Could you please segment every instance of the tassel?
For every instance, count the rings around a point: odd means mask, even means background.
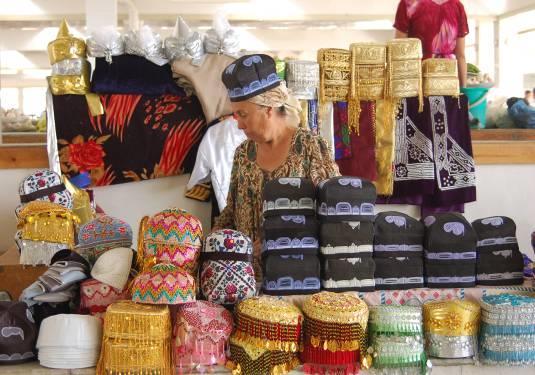
[[[422,64],[420,61],[419,76],[419,91],[418,95],[419,99],[419,113],[422,113],[424,108],[423,95],[423,83],[422,68]]]
[[[141,272],[144,268],[143,266],[144,260],[144,236],[149,218],[148,216],[144,216],[141,220],[139,225],[138,236],[138,243],[136,257],[136,264],[137,270]]]
[[[355,134],[360,135],[360,116],[361,112],[360,101],[358,98],[352,98],[348,103],[348,125],[349,129],[355,133]]]
[[[103,115],[104,113],[104,109],[102,103],[101,103],[99,95],[98,95],[94,93],[89,93],[85,94],[86,101],[91,114],[94,118],[96,116]]]

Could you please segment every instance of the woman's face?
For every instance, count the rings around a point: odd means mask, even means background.
[[[273,114],[272,108],[260,106],[256,104],[245,101],[241,102],[232,102],[231,105],[235,119],[237,120],[239,129],[243,130],[248,139],[258,142],[264,142],[269,140],[271,118]]]

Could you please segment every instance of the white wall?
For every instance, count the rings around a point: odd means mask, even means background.
[[[530,234],[535,228],[535,200],[533,194],[535,183],[535,165],[494,165],[477,167],[478,201],[467,206],[466,217],[471,221],[479,218],[496,215],[508,215],[516,221],[518,239],[522,251],[533,256],[533,252],[530,245]],[[97,202],[108,214],[124,219],[132,225],[136,239],[139,219],[144,215],[151,215],[165,208],[176,206],[186,209],[200,218],[206,231],[210,228],[210,205],[183,197],[184,188],[189,176],[185,175],[154,180],[96,188],[95,193]],[[16,225],[13,211],[18,203],[18,182],[33,171],[18,168],[16,170],[0,170],[0,235],[0,252],[14,245],[12,240]],[[413,206],[379,206],[378,210],[399,210],[414,216],[419,215],[419,210]]]

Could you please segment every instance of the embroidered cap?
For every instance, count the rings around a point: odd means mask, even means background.
[[[281,82],[277,74],[275,61],[270,56],[263,54],[256,54],[254,55],[246,55],[236,60],[225,69],[222,75],[222,80],[228,91],[229,97],[231,102],[236,102],[243,101],[279,86]]]
[[[0,364],[14,364],[35,359],[35,343],[37,336],[37,329],[32,315],[25,302],[0,302]]]

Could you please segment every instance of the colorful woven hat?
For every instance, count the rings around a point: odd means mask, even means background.
[[[258,374],[263,374],[278,375],[285,374],[293,370],[300,363],[296,353],[281,351],[275,351],[257,347],[235,339],[232,335],[230,341],[230,351],[232,363],[234,366],[233,374],[237,375]]]
[[[35,200],[41,200],[59,204],[68,209],[73,209],[73,198],[71,194],[66,188],[62,180],[60,175],[48,169],[39,169],[24,179],[19,186],[19,195],[22,206],[23,205]]]
[[[142,241],[139,248],[144,250],[138,253],[138,259],[142,257],[143,269],[149,268],[156,263],[167,262],[175,264],[178,267],[192,273],[196,272],[198,264],[198,259],[202,245],[203,232],[202,231],[202,224],[198,218],[181,209],[172,208],[161,211],[144,222],[142,222]]]
[[[233,320],[232,315],[229,311],[222,307],[207,301],[197,301],[192,303],[186,304],[180,306],[177,314],[177,321],[174,326],[173,331],[173,348],[174,362],[177,369],[186,369],[200,365],[224,365],[226,361],[225,352],[229,338],[233,328]]]
[[[424,328],[426,339],[426,349],[430,356],[442,358],[462,358],[474,356],[477,351],[477,336],[481,311],[479,304],[465,300],[452,300],[450,301],[434,301],[425,303],[423,307],[424,324]]]
[[[301,337],[301,328],[303,317],[299,309],[290,303],[270,296],[263,296],[259,297],[253,297],[241,302],[236,306],[235,313],[236,329],[233,335],[235,343],[244,343],[259,348],[264,348],[268,350],[291,352],[296,353],[299,349],[299,345]]]
[[[380,305],[371,308],[369,320],[370,350],[374,358],[373,363],[373,367],[381,369],[389,369],[392,371],[397,368],[410,369],[415,369],[414,373],[423,373],[422,369],[427,369],[429,367],[424,349],[422,309],[418,306],[402,306]]]
[[[127,288],[120,290],[114,288],[109,285],[94,279],[90,279],[83,281],[80,285],[80,313],[86,313],[101,319],[104,319],[105,313],[108,306],[120,300],[130,299],[129,292]]]
[[[132,245],[132,230],[130,225],[123,220],[106,215],[103,215],[87,223],[81,227],[78,233],[78,244],[75,250],[93,265],[101,254],[110,249],[121,247],[124,248],[130,248]]]
[[[19,214],[17,227],[20,231],[21,240],[41,241],[65,244],[70,248],[74,247],[75,228],[79,220],[77,216],[72,213],[72,211],[60,205],[46,201],[32,201],[23,207]]]
[[[96,371],[96,375],[119,374],[128,374],[155,373],[163,375],[170,375],[174,373],[172,366],[171,349],[171,316],[167,306],[160,306],[139,304],[129,301],[120,301],[109,306],[106,312],[101,352]]]
[[[357,372],[359,359],[363,367],[368,368],[371,364],[371,357],[366,355],[366,345],[367,337],[366,333],[368,318],[368,306],[356,296],[349,294],[338,294],[330,292],[321,292],[306,299],[303,305],[303,312],[305,317],[304,328],[304,349],[302,353],[302,359],[305,364],[305,371],[313,373],[322,373],[325,369],[325,365],[338,367],[338,371],[352,371]]]
[[[252,261],[252,243],[250,238],[239,232],[232,230],[225,229],[213,232],[207,236],[202,257],[203,261],[200,276],[201,290],[205,298],[212,302],[222,304],[233,304],[256,295],[256,287],[255,276]]]
[[[181,304],[195,301],[195,279],[188,273],[179,269],[179,268],[172,264],[161,263],[154,266],[148,271],[143,272],[134,279],[131,289],[132,299],[135,302],[154,304]]]
[[[480,357],[483,363],[493,365],[519,365],[523,366],[535,364],[535,324],[535,297],[507,294],[500,295],[484,296],[481,301],[482,312],[480,334]]]
[[[2,301],[0,305],[0,364],[14,364],[34,360],[36,356],[35,351],[35,344],[37,336],[37,328],[32,314],[24,302],[8,302]]]
[[[318,186],[318,194],[317,211],[318,215],[321,220],[333,222],[350,221],[373,221],[374,215],[375,202],[377,196],[375,186],[367,180],[353,177],[341,176],[322,181]]]
[[[292,215],[314,215],[315,187],[311,180],[304,178],[279,178],[267,182],[264,187],[263,194],[263,213],[265,217],[269,216]]]

